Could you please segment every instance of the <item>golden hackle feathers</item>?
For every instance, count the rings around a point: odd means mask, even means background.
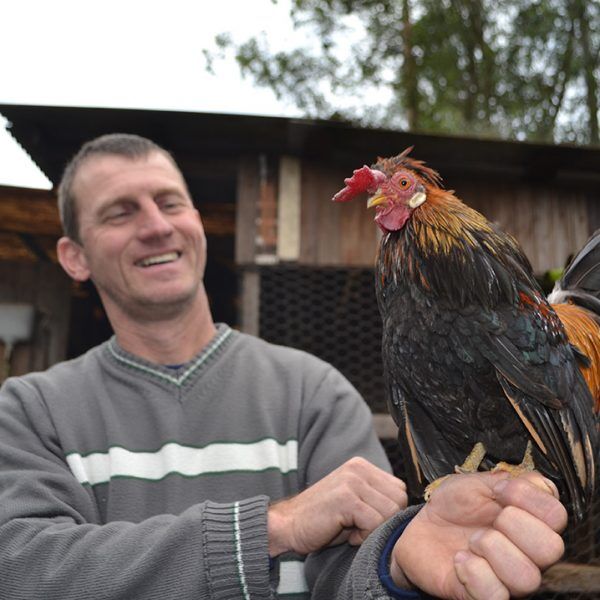
[[[477,243],[473,235],[473,231],[483,232],[487,235],[493,235],[494,231],[487,220],[483,216],[460,201],[453,192],[440,189],[434,188],[427,190],[427,201],[414,212],[412,218],[416,235],[415,241],[418,245],[420,250],[426,254],[447,254],[458,244],[474,247]],[[465,229],[465,222],[469,223],[471,227]],[[439,209],[443,205],[444,211]]]

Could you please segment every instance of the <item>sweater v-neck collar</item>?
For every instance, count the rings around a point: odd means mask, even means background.
[[[189,380],[192,375],[201,373],[219,354],[218,350],[224,348],[232,337],[233,330],[227,325],[223,323],[216,324],[217,332],[208,344],[196,357],[176,368],[170,366],[156,364],[130,353],[119,346],[115,336],[108,341],[107,348],[113,359],[123,366],[162,380],[178,387],[182,386]]]

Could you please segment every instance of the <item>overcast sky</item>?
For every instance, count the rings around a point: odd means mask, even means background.
[[[205,72],[202,48],[211,47],[215,34],[229,30],[238,42],[264,30],[273,48],[283,47],[295,37],[289,17],[289,0],[281,0],[276,4],[269,0],[39,0],[0,0],[0,103],[164,109],[288,116],[298,114],[294,107],[278,102],[270,90],[255,88],[250,80],[242,80],[235,64],[219,63],[216,77]],[[36,187],[50,187],[48,183],[5,130],[6,121],[0,115],[0,184]]]

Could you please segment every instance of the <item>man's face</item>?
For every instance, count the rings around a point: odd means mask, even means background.
[[[92,157],[80,167],[74,182],[81,245],[72,244],[75,268],[67,271],[78,280],[93,279],[109,314],[115,308],[130,317],[160,318],[174,314],[195,299],[201,287],[206,258],[206,241],[201,221],[179,172],[163,153],[154,152],[145,157],[133,159],[112,155]]]

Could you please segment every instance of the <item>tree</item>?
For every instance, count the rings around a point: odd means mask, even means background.
[[[312,32],[305,46],[272,53],[265,37],[253,38],[236,46],[227,35],[219,36],[216,43],[225,56],[232,51],[243,74],[252,76],[258,84],[270,87],[278,97],[292,100],[308,117],[341,118],[364,124],[406,128],[415,131],[461,132],[526,139],[600,144],[598,129],[598,80],[600,76],[600,5],[582,0],[330,0],[293,0],[291,14],[295,28]],[[216,54],[207,53],[212,61]]]
[[[504,118],[499,121],[518,137],[539,140],[558,140],[598,144],[598,97],[597,79],[600,73],[598,60],[600,44],[592,45],[592,32],[598,43],[600,15],[597,5],[579,0],[545,0],[536,2],[513,2],[512,27],[503,53],[505,67],[501,78],[504,96],[501,105]]]

